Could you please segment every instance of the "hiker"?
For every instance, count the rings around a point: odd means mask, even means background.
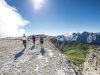
[[[41,34],[40,39],[41,48],[43,48],[43,38]]]
[[[25,49],[26,47],[26,42],[27,38],[25,34],[24,33],[22,38],[23,44]]]
[[[33,34],[32,38],[34,46],[35,46],[35,35]]]
[[[43,56],[45,52],[44,50],[43,43],[43,36],[41,34],[40,39],[41,48],[40,52],[42,55]]]

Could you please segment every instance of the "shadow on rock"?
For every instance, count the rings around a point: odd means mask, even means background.
[[[35,47],[35,46],[34,44],[31,48],[32,51]]]
[[[23,49],[18,53],[15,55],[15,60],[16,60],[22,55],[25,50],[25,48]]]

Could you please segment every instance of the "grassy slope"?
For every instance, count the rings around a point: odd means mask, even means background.
[[[77,66],[81,67],[81,66],[84,62],[87,54],[90,48],[91,49],[95,47],[95,46],[87,44],[80,43],[78,42],[73,41],[65,43],[64,47],[63,45],[64,54],[70,58]],[[58,49],[62,49],[62,44],[64,44],[59,41],[59,45],[57,45],[57,40],[55,39],[51,39],[52,42]]]
[[[81,66],[84,62],[89,49],[94,47],[92,45],[79,43],[80,44],[67,45],[65,46],[64,50],[64,54],[68,56],[76,65]]]

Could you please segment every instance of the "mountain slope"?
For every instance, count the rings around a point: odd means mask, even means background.
[[[91,49],[86,58],[86,60],[83,66],[84,67],[83,70],[83,75],[100,75],[100,47],[97,48],[92,50]]]

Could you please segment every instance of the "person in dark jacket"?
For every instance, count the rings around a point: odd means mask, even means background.
[[[42,34],[40,37],[40,42],[41,48],[40,52],[42,55],[43,56],[45,52],[44,49],[43,44],[44,42]]]
[[[43,45],[43,38],[41,34],[40,39],[41,49]]]
[[[35,35],[33,33],[32,40],[35,47]]]

